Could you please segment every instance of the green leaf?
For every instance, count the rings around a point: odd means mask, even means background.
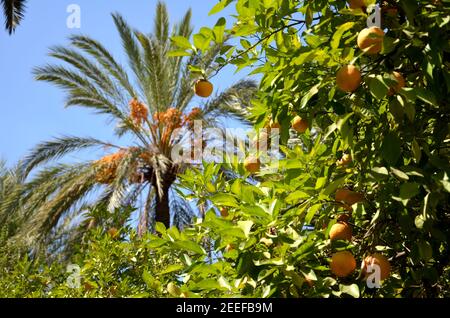
[[[323,187],[326,183],[328,179],[327,177],[321,177],[317,179],[315,187],[316,190],[323,188]]]
[[[210,42],[210,38],[203,34],[195,34],[193,37],[194,46],[198,49],[204,52],[209,48]]]
[[[204,75],[205,73],[203,69],[199,67],[193,65],[189,65],[188,67],[191,73],[195,74]]]
[[[431,245],[428,241],[422,240],[417,243],[420,258],[424,261],[429,261],[433,256],[433,250]]]
[[[160,222],[156,222],[155,227],[156,232],[157,232],[164,235],[165,233],[166,235],[166,228],[164,224]]]
[[[314,250],[315,244],[313,240],[309,240],[305,242],[300,244],[296,251],[292,255],[295,260],[298,261],[306,257],[314,252]]]
[[[226,26],[226,19],[222,17],[222,18],[219,19],[213,29],[214,35],[214,36],[216,43],[222,43],[224,40],[224,34]]]
[[[301,109],[305,107],[310,99],[319,92],[320,83],[315,85],[309,90],[309,91],[306,95],[305,94],[301,100],[300,107]]]
[[[221,289],[221,287],[218,281],[214,279],[204,279],[197,283],[196,283],[195,287],[204,290],[208,290]]]
[[[192,45],[191,44],[187,38],[182,36],[173,36],[171,39],[171,40],[175,45],[181,49],[192,49]]]
[[[392,167],[390,169],[392,173],[400,179],[405,181],[409,180],[409,176],[407,174],[400,170]]]
[[[311,197],[311,195],[303,191],[298,190],[291,193],[286,197],[285,201],[290,204],[291,203],[295,203],[301,199],[305,199]]]
[[[308,212],[305,218],[305,223],[310,224],[315,214],[319,211],[322,206],[322,204],[315,204],[309,208]]]
[[[177,264],[173,264],[168,266],[158,274],[162,275],[178,271],[182,270],[184,267],[183,265]]]
[[[390,133],[385,136],[381,148],[381,154],[383,159],[390,165],[395,165],[399,159],[401,155],[401,142],[399,138],[393,133]]]
[[[340,186],[346,182],[347,177],[342,177],[336,180],[335,180],[328,185],[322,192],[325,195],[330,195],[336,191]]]
[[[348,119],[355,113],[350,113],[345,116],[345,117],[340,119],[337,123],[337,126],[342,137],[345,146],[348,146],[352,147],[354,138],[353,132],[353,128],[352,126],[348,124]]]
[[[419,88],[417,89],[416,90],[417,98],[418,98],[427,103],[428,103],[433,106],[438,106],[437,103],[436,99],[433,93],[430,91],[423,88]]]
[[[398,200],[402,202],[404,206],[406,206],[409,200],[414,197],[419,193],[420,184],[412,182],[408,183],[405,183],[400,186],[400,194],[398,199],[394,197],[393,198]]]
[[[450,193],[450,181],[448,176],[447,173],[444,172],[443,177],[440,181],[439,179],[439,181],[445,190]]]
[[[413,139],[412,144],[412,150],[414,158],[417,164],[421,159],[421,155],[422,155],[421,149],[416,139]]]
[[[152,238],[147,244],[149,248],[157,248],[162,246],[168,242],[169,241],[167,241],[163,239],[156,238]]]
[[[210,197],[210,201],[214,203],[214,205],[223,206],[233,207],[237,207],[239,206],[238,201],[233,195],[225,193],[219,193]]]
[[[176,57],[189,56],[192,54],[183,50],[175,50],[168,53],[169,58],[170,57]]]
[[[424,216],[423,215],[420,215],[416,216],[416,217],[414,221],[415,225],[418,229],[422,229],[426,220]]]
[[[173,245],[178,248],[184,250],[196,253],[197,254],[205,254],[205,253],[202,247],[198,244],[194,242],[189,240],[185,240],[181,241],[182,240],[178,240],[174,242],[173,241]]]
[[[334,34],[331,41],[331,45],[332,49],[336,49],[339,47],[340,41],[344,33],[348,30],[352,28],[355,24],[355,22],[348,22],[339,26],[337,30]]]
[[[375,174],[376,177],[380,178],[384,178],[388,177],[389,173],[387,169],[388,168],[382,167],[375,167],[371,169],[372,173]]]
[[[389,90],[389,86],[385,83],[382,76],[378,75],[369,79],[369,88],[371,93],[375,98],[380,99],[384,99],[386,96]]]
[[[360,297],[360,293],[358,285],[354,284],[348,285],[344,285],[340,284],[339,287],[340,291],[343,293],[345,293],[355,298],[359,298]]]
[[[253,222],[249,220],[250,221],[238,221],[238,226],[244,233],[247,238],[248,238],[251,231],[251,227],[252,227],[254,223]]]
[[[265,210],[258,206],[250,205],[252,206],[247,205],[242,207],[242,211],[247,214],[253,216],[261,217],[262,218],[268,220],[270,219],[270,214],[268,214]]]
[[[216,4],[210,11],[208,14],[209,15],[213,15],[220,12],[221,11],[229,5],[233,0],[222,0]]]

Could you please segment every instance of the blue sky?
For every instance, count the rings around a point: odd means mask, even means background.
[[[91,136],[105,140],[113,140],[112,134],[113,126],[108,126],[105,117],[93,115],[90,111],[79,107],[64,108],[64,94],[62,90],[47,83],[34,81],[32,74],[32,68],[56,61],[47,56],[48,48],[54,45],[67,44],[67,37],[72,34],[85,34],[100,40],[123,65],[127,63],[122,51],[121,44],[110,14],[119,11],[132,26],[142,31],[148,32],[152,30],[154,11],[157,1],[153,0],[40,0],[38,1],[29,1],[25,19],[11,38],[4,30],[0,32],[0,158],[6,159],[9,164],[16,162],[39,142],[63,135]],[[190,7],[193,11],[193,23],[196,30],[203,26],[213,26],[222,14],[229,20],[234,8],[229,8],[219,15],[207,16],[215,1],[194,0],[166,0],[171,22],[177,22]],[[213,81],[217,90],[224,89],[245,75],[240,73],[233,76],[233,69],[224,69]],[[68,17],[67,8],[71,4],[78,4],[81,9],[81,29],[69,29],[65,23]],[[76,154],[71,159],[78,159]]]

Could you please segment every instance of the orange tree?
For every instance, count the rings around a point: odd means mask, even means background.
[[[222,33],[232,36],[238,45],[226,47],[218,59],[222,66],[233,64],[238,70],[252,68],[252,74],[262,75],[258,97],[253,102],[251,117],[257,129],[265,126],[271,120],[280,124],[282,159],[276,172],[263,165],[258,173],[247,172],[242,163],[225,164],[237,174],[230,179],[219,166],[211,164],[201,171],[189,170],[182,178],[182,183],[189,191],[188,197],[209,208],[206,216],[183,234],[159,227],[160,237],[154,237],[160,248],[171,248],[172,240],[192,234],[182,258],[187,267],[179,273],[184,277],[169,286],[174,295],[241,295],[289,297],[296,296],[333,296],[428,297],[448,295],[450,204],[449,118],[448,89],[450,82],[448,71],[449,45],[441,37],[449,32],[449,11],[442,1],[384,1],[376,3],[381,10],[381,28],[367,27],[368,7],[376,1],[351,1],[351,7],[345,1],[239,0],[221,0],[210,12],[215,15],[228,5],[235,5],[237,14],[233,26]],[[181,52],[207,51],[221,29],[202,28],[191,46],[177,38]],[[381,288],[369,288],[372,277],[369,265],[379,265]],[[218,25],[225,25],[225,19],[220,17]]]

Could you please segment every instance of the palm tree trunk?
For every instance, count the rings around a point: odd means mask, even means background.
[[[164,185],[163,190],[162,196],[158,195],[156,195],[156,216],[155,218],[156,222],[160,222],[164,224],[166,228],[170,228],[170,216],[169,197],[169,193],[170,185]]]

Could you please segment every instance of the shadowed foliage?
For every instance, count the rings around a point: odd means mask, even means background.
[[[24,16],[25,6],[26,0],[0,0],[3,9],[3,13],[5,18],[5,27],[9,34],[12,34],[20,23]]]

